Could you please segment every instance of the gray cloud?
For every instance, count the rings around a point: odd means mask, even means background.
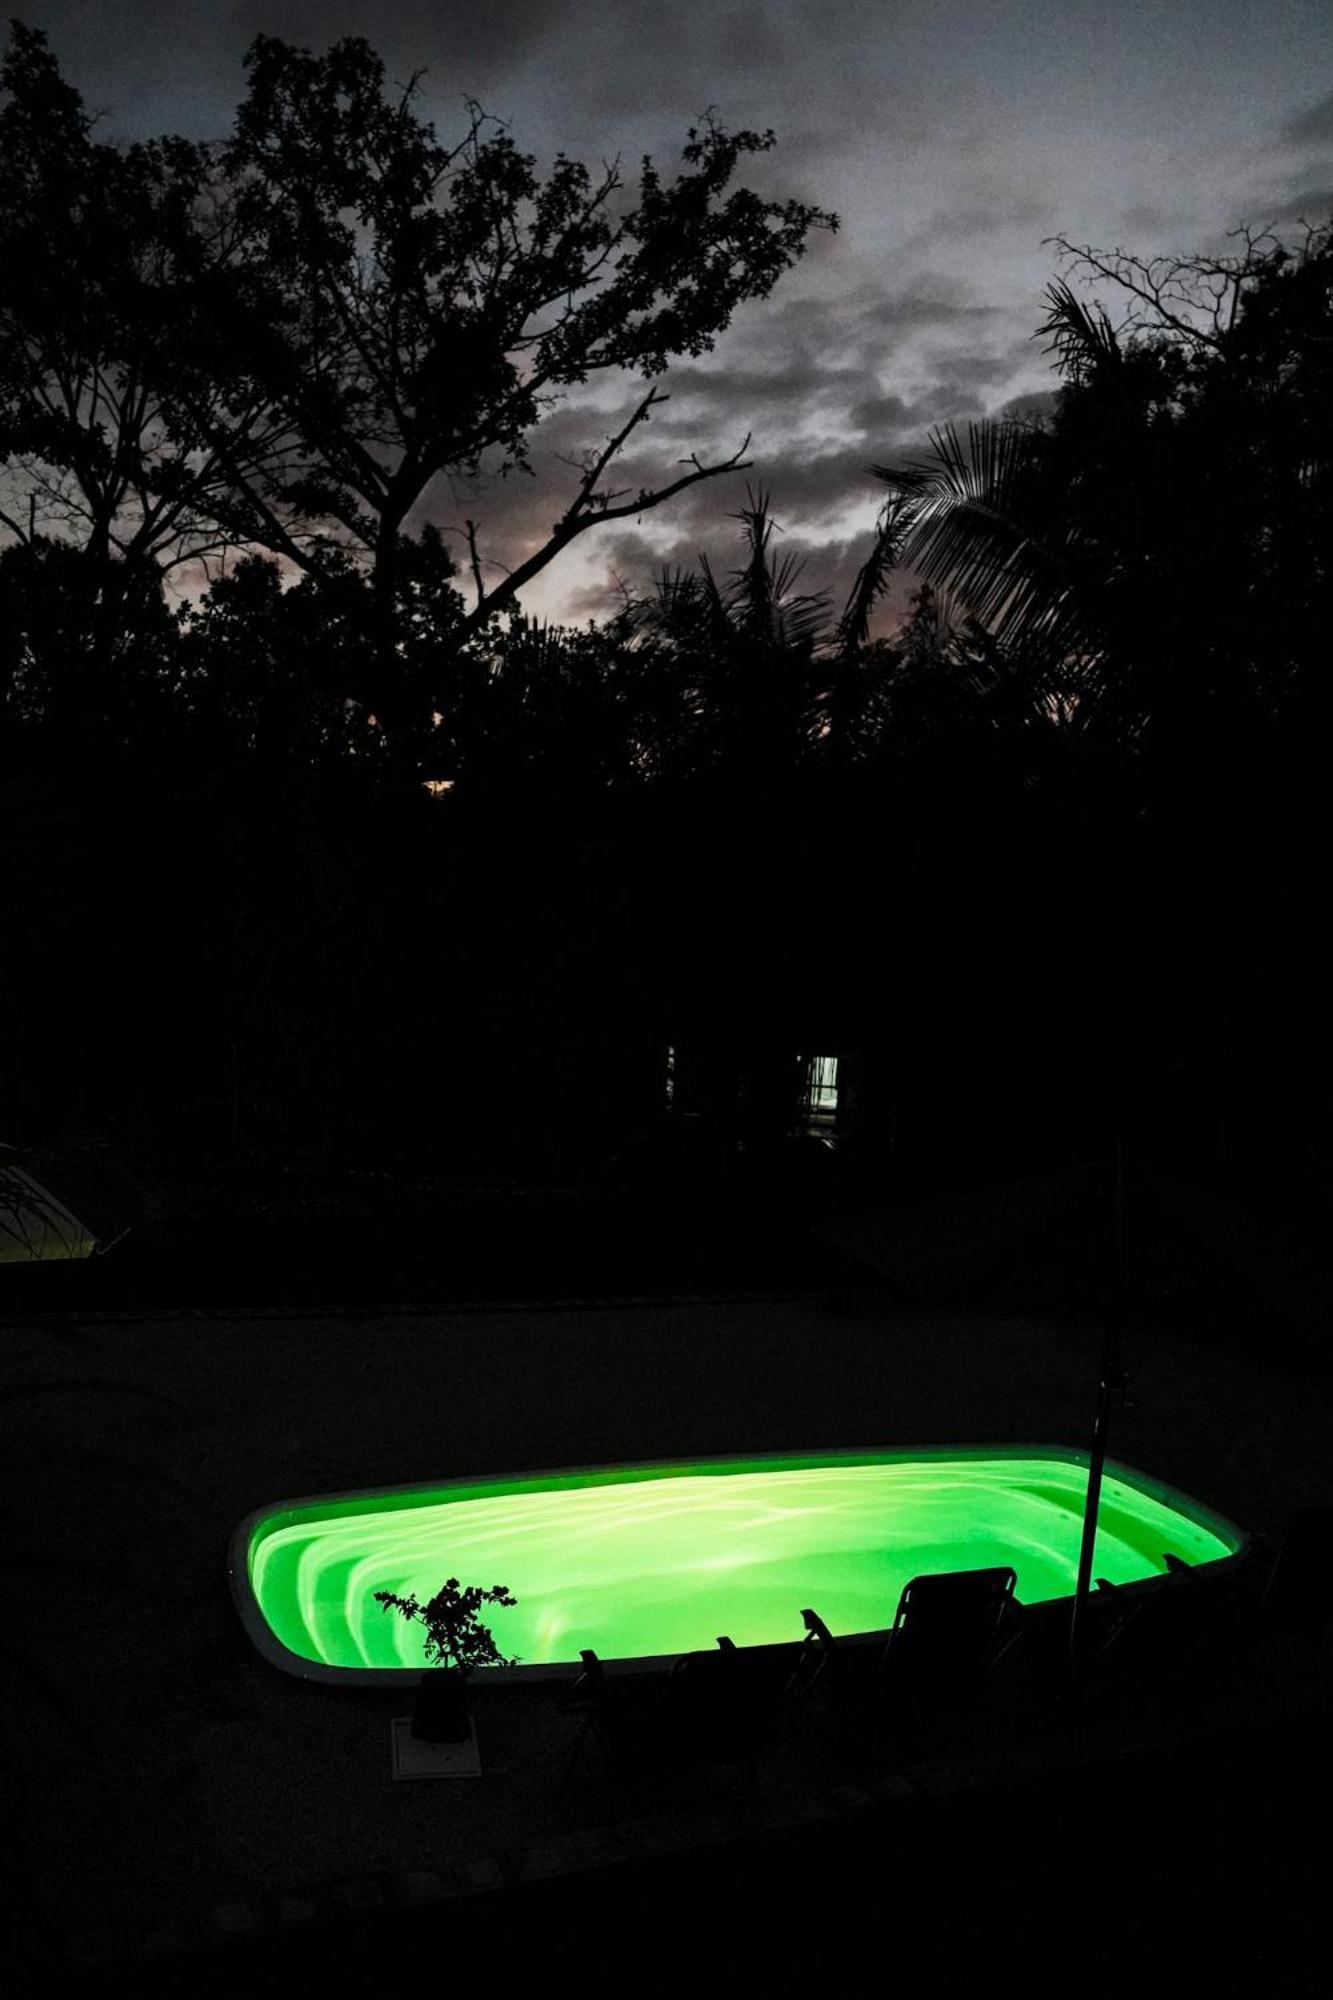
[[[244,88],[243,55],[257,34],[268,34],[321,53],[337,40],[356,35],[368,39],[384,60],[390,80],[402,83],[424,66],[426,96],[444,112],[458,111],[467,95],[485,95],[561,33],[574,0],[428,0],[397,0],[373,10],[360,0],[169,0],[29,0],[21,18],[47,32],[63,66],[92,107],[106,112],[106,131],[113,136],[168,128],[199,137],[221,137],[228,131]]]
[[[973,332],[985,325],[993,326],[1005,318],[1004,309],[975,297],[961,280],[940,272],[922,271],[873,282],[857,281],[849,271],[835,299],[826,294],[781,296],[766,311],[769,339],[804,341],[806,345],[858,354],[888,338],[965,330]]]
[[[1011,419],[1047,419],[1054,413],[1058,398],[1058,390],[1050,389],[1022,393],[1007,400],[996,413],[999,417]]]
[[[1281,136],[1284,142],[1294,147],[1311,146],[1333,146],[1333,91],[1314,104],[1285,120],[1281,128]]]
[[[977,408],[977,389],[1007,384],[1034,361],[1025,337],[1015,342],[1006,313],[960,299],[954,286],[938,282],[898,296],[883,286],[861,286],[846,293],[778,299],[751,312],[720,344],[716,358],[673,370],[666,380],[673,401],[656,421],[672,437],[715,433],[720,423],[739,435],[752,430],[757,448],[799,426],[806,435],[831,439],[889,430],[906,432],[936,418],[952,399],[961,413]],[[889,387],[884,378],[891,372],[899,386]]]
[[[1277,228],[1290,224],[1310,223],[1317,225],[1328,221],[1333,215],[1333,184],[1326,184],[1321,187],[1307,187],[1286,197],[1276,206],[1265,211],[1263,221]]]
[[[225,0],[223,5],[190,6],[190,0],[166,0],[173,11],[210,16],[224,24],[229,35],[245,42],[263,32],[321,50],[343,37],[366,36],[385,54],[415,51],[414,64],[449,51],[457,64],[481,57],[503,56],[510,64],[558,33],[579,9],[568,0],[489,0],[483,8],[473,0],[396,0],[368,21],[364,0]]]
[[[1311,100],[1327,43],[1304,0],[1265,0],[1282,31],[1253,34],[1253,0],[1177,0],[1172,9],[1114,9],[1038,0],[1007,10],[982,0],[678,0],[375,0],[15,0],[23,18],[50,31],[58,56],[113,135],[167,129],[214,137],[228,130],[243,87],[242,54],[257,31],[321,49],[348,33],[369,38],[395,81],[426,65],[422,107],[450,135],[467,93],[512,123],[516,143],[544,158],[559,148],[593,161],[620,152],[630,177],[645,150],[670,169],[689,121],[711,104],[725,123],[776,127],[778,147],[746,163],[743,179],[767,196],[796,194],[842,212],[843,231],[819,235],[771,300],[743,308],[713,354],[667,376],[671,401],[639,442],[625,476],[664,476],[693,448],[722,455],[752,429],[755,466],[791,536],[841,585],[859,561],[854,523],[876,506],[866,464],[913,454],[935,424],[995,409],[1040,408],[1050,376],[1031,335],[1056,258],[1035,239],[1058,228],[1070,238],[1189,253],[1241,219],[1284,223],[1327,204],[1333,180],[1333,95]],[[535,478],[440,486],[426,512],[448,527],[475,513],[490,558],[513,565],[550,526],[575,482],[562,458],[603,437],[612,419],[584,406],[555,411],[534,439]],[[664,548],[728,550],[745,476],[695,488],[642,525],[587,536],[550,576],[567,575],[571,603],[596,590],[609,560],[653,566]]]
[[[860,435],[866,437],[898,436],[919,427],[919,413],[898,393],[880,391],[856,400],[848,411],[849,420]]]
[[[606,580],[589,583],[571,596],[570,611],[578,620],[604,618],[622,607],[625,595],[650,596],[661,574],[697,572],[701,554],[706,554],[714,574],[724,582],[742,564],[745,554],[738,521],[719,516],[707,543],[685,535],[649,551],[637,537],[627,534],[609,536],[605,546]],[[873,516],[869,516],[864,533],[820,538],[782,530],[782,511],[775,503],[775,546],[782,555],[793,555],[801,565],[794,589],[827,599],[830,621],[840,614],[873,543]],[[876,611],[872,626],[874,633],[891,634],[906,616],[918,579],[909,571],[894,573]]]
[[[1128,205],[1122,212],[1120,219],[1132,238],[1156,239],[1175,230],[1184,218],[1181,209],[1156,202],[1139,202]]]
[[[1332,93],[1286,118],[1264,136],[1234,194],[1232,226],[1241,221],[1254,228],[1271,227],[1287,237],[1298,237],[1300,223],[1325,223],[1333,212],[1333,97]]]
[[[938,245],[942,240],[988,238],[1003,230],[1023,230],[1031,232],[1050,226],[1059,213],[1054,200],[1019,189],[998,189],[992,192],[982,191],[977,198],[935,209],[912,239],[924,245]]]
[[[954,282],[926,281],[900,299],[881,286],[862,283],[845,296],[797,296],[750,308],[705,362],[682,364],[663,379],[671,399],[635,437],[610,480],[619,489],[659,488],[679,473],[681,460],[694,450],[716,463],[751,435],[748,471],[700,483],[633,523],[589,531],[548,573],[538,595],[569,575],[567,606],[575,617],[614,608],[614,570],[642,589],[664,560],[689,566],[703,550],[726,552],[747,480],[765,490],[788,536],[808,547],[822,583],[826,568],[834,590],[846,587],[864,555],[828,553],[847,541],[849,521],[863,517],[868,529],[883,496],[868,467],[922,455],[935,425],[968,420],[1028,392],[1035,358],[1027,338],[1013,339],[1008,314],[968,301]],[[533,476],[452,483],[433,495],[427,517],[455,532],[469,515],[479,520],[487,560],[512,568],[544,537],[574,490],[577,475],[568,462],[602,443],[631,404],[632,384],[615,410],[569,403],[549,415],[533,438]]]
[[[991,236],[995,230],[1033,230],[1046,227],[1057,212],[1054,200],[1017,190],[1009,190],[988,200],[974,200],[935,210],[923,232],[926,242],[939,242],[940,236]]]

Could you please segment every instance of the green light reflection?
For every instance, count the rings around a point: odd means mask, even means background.
[[[1013,1563],[1021,1600],[1032,1603],[1073,1593],[1087,1468],[1064,1455],[961,1454],[836,1461],[757,1460],[477,1483],[272,1509],[250,1535],[247,1574],[256,1602],[277,1640],[303,1660],[337,1667],[420,1668],[420,1631],[375,1604],[376,1589],[429,1597],[449,1574],[467,1583],[506,1583],[519,1602],[493,1615],[496,1642],[526,1665],[575,1660],[584,1646],[608,1658],[671,1654],[712,1643],[724,1631],[741,1645],[799,1637],[801,1606],[811,1603],[838,1634],[878,1629],[890,1624],[903,1583],[920,1572]],[[1240,1540],[1177,1494],[1168,1501],[1109,1472],[1103,1490],[1094,1573],[1121,1584],[1162,1572],[1167,1551],[1194,1565],[1231,1555]]]

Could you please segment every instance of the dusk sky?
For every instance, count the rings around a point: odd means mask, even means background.
[[[752,0],[266,0],[17,0],[20,18],[43,30],[108,137],[170,130],[221,138],[243,89],[242,54],[258,32],[321,50],[343,35],[365,35],[398,79],[425,67],[422,107],[446,138],[460,130],[467,96],[510,123],[517,145],[546,159],[559,148],[593,162],[619,152],[631,175],[643,151],[670,167],[691,121],[710,105],[724,124],[775,128],[779,146],[747,175],[770,193],[799,195],[839,212],[841,232],[820,237],[768,301],[745,308],[707,362],[676,367],[665,381],[673,400],[646,431],[620,485],[661,477],[690,450],[723,457],[752,431],[753,470],[696,488],[627,533],[622,523],[570,550],[522,600],[531,613],[579,619],[610,609],[612,573],[643,590],[663,563],[692,565],[703,548],[728,566],[747,477],[769,489],[785,545],[809,555],[803,585],[841,595],[862,556],[881,493],[867,468],[914,454],[934,423],[992,412],[1050,385],[1049,367],[1032,335],[1057,258],[1050,235],[1155,254],[1220,248],[1229,228],[1325,219],[1333,208],[1333,8],[1322,0]],[[446,529],[476,512],[488,558],[509,562],[559,513],[574,476],[561,457],[600,441],[634,396],[626,380],[549,419],[535,443],[535,480],[511,480],[488,497],[442,487],[428,510]]]

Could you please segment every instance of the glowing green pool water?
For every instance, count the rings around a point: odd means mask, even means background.
[[[575,1661],[585,1646],[608,1658],[668,1655],[711,1644],[723,1632],[742,1645],[800,1637],[800,1608],[813,1605],[837,1634],[889,1626],[904,1582],[923,1572],[1012,1563],[1024,1603],[1063,1597],[1074,1592],[1087,1466],[1074,1452],[1018,1451],[865,1454],[698,1463],[552,1474],[279,1504],[250,1517],[236,1533],[232,1578],[243,1617],[260,1648],[291,1671],[319,1674],[422,1667],[421,1632],[374,1602],[377,1589],[429,1598],[448,1575],[468,1584],[506,1584],[519,1602],[491,1617],[497,1643],[526,1666]],[[1100,1508],[1094,1575],[1127,1584],[1163,1572],[1167,1552],[1193,1565],[1226,1559],[1243,1544],[1240,1532],[1185,1497],[1122,1466],[1109,1465]]]

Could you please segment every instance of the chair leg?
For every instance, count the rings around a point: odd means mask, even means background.
[[[564,1769],[564,1783],[572,1782],[593,1720],[591,1716],[585,1717],[572,1746]]]

